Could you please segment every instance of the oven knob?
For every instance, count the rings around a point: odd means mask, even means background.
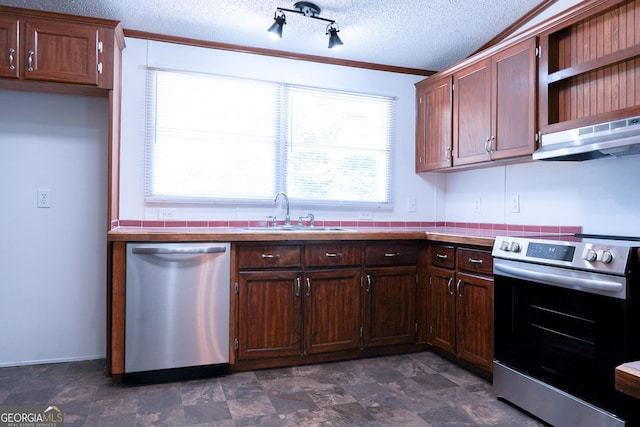
[[[500,250],[505,251],[509,251],[509,242],[505,240],[503,240],[500,245]]]
[[[597,255],[596,251],[590,248],[585,248],[581,257],[585,260],[589,262],[593,262],[597,259]]]
[[[509,250],[513,252],[519,252],[520,250],[520,245],[518,242],[514,241],[512,242],[511,242],[509,246]]]
[[[602,262],[606,264],[611,263],[613,259],[613,255],[610,251],[602,250],[598,250],[597,253],[597,260]]]

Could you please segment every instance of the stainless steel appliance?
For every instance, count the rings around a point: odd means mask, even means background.
[[[126,253],[125,372],[123,377],[124,383],[133,383],[174,380],[213,375],[227,370],[229,361],[230,250],[230,243],[128,243]]]
[[[640,116],[611,121],[583,127],[545,134],[541,136],[541,147],[533,153],[533,159],[546,160],[578,161],[608,157],[621,157],[640,154]]]
[[[624,362],[640,359],[639,341],[640,324],[638,249],[640,242],[627,238],[578,235],[542,238],[497,237],[493,248],[495,281],[494,292],[494,393],[554,426],[622,426],[639,419],[631,399],[614,389],[615,367]]]

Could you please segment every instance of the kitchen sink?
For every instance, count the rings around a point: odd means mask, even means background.
[[[337,227],[329,227],[319,226],[315,227],[289,226],[278,226],[274,227],[268,226],[257,226],[255,227],[244,227],[241,229],[245,231],[258,232],[321,232],[336,231],[334,232],[343,231],[347,231],[346,229]]]

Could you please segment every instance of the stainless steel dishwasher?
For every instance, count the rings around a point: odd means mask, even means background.
[[[123,379],[124,383],[141,383],[178,380],[214,375],[228,371],[229,361],[230,243],[128,243],[126,255],[125,368]]]

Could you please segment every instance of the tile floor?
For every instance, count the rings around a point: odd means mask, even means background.
[[[66,426],[295,426],[538,426],[542,424],[492,396],[491,384],[430,352],[418,353],[315,365],[237,373],[208,379],[141,386],[115,385],[102,375],[104,360],[0,368],[0,405],[55,404],[63,410]]]

